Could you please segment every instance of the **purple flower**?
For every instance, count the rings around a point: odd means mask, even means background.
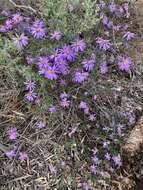
[[[108,62],[104,61],[100,64],[100,73],[103,74],[107,73],[108,72],[108,68],[107,63]]]
[[[32,65],[34,62],[34,58],[30,57],[32,56],[27,56],[26,59],[28,65]]]
[[[28,158],[28,156],[26,152],[20,152],[19,154],[19,158],[22,162],[27,160]]]
[[[46,123],[41,121],[37,123],[36,126],[38,129],[41,129],[46,127]]]
[[[77,39],[75,42],[73,42],[71,46],[72,48],[75,52],[83,52],[86,48],[86,44],[84,40]]]
[[[87,79],[89,75],[89,73],[88,72],[80,71],[79,72],[78,70],[74,72],[73,78],[73,82],[78,83],[83,83],[86,79],[87,81]]]
[[[83,67],[86,71],[90,71],[94,68],[95,64],[95,59],[85,59],[87,60],[83,60],[81,64],[83,64]]]
[[[14,126],[14,128],[10,128],[7,133],[8,133],[9,139],[11,140],[15,140],[17,137],[17,130]]]
[[[29,91],[25,96],[27,100],[31,102],[34,101],[35,98],[37,97],[35,92],[33,91]]]
[[[90,122],[91,121],[95,121],[96,119],[96,114],[90,114],[89,117]]]
[[[90,169],[91,171],[94,175],[97,174],[97,166],[93,164],[93,165],[90,166]]]
[[[88,108],[88,104],[86,103],[87,102],[81,101],[78,107],[78,108],[83,109],[87,109]]]
[[[56,113],[57,111],[57,107],[56,106],[52,106],[49,108],[49,112],[52,113]]]
[[[108,141],[104,141],[103,144],[103,148],[108,148],[108,145],[111,143]]]
[[[93,155],[92,160],[94,163],[94,164],[98,164],[99,163],[99,159],[98,159],[97,155]]]
[[[123,6],[124,9],[126,13],[126,17],[129,18],[130,14],[129,11],[129,7],[128,3],[124,3]]]
[[[130,69],[132,64],[132,61],[130,57],[124,56],[119,56],[118,59],[117,64],[119,68],[121,71],[126,71],[127,73]]]
[[[26,85],[26,90],[30,90],[31,91],[35,90],[36,86],[36,85],[35,81],[28,80],[28,82],[27,80],[24,84]]]
[[[124,37],[127,41],[131,40],[135,37],[135,33],[133,33],[129,31],[128,31],[124,34],[123,39]]]
[[[7,30],[11,30],[13,27],[13,20],[11,19],[7,19],[5,23],[5,27]]]
[[[113,25],[112,29],[113,28],[114,31],[115,29],[116,33],[118,31],[122,28],[121,27],[120,25],[115,25],[117,26]]]
[[[0,32],[3,33],[7,32],[7,30],[5,26],[1,25],[0,26]]]
[[[16,156],[16,154],[15,149],[8,151],[5,153],[8,158],[11,159]]]
[[[55,166],[52,165],[54,164],[49,164],[48,167],[49,165],[49,169],[52,175],[56,175],[57,174],[57,170]]]
[[[94,95],[93,100],[97,101],[95,100],[97,100],[97,95]]]
[[[20,36],[16,34],[16,37],[13,38],[13,41],[16,47],[21,49],[22,48],[23,48],[28,44],[28,40],[27,36],[23,35],[25,34],[23,32]]]
[[[46,32],[45,27],[43,22],[38,19],[32,24],[32,25],[29,30],[32,35],[35,37],[33,38],[42,39],[44,37],[45,37]]]
[[[54,31],[51,36],[51,40],[52,39],[59,41],[61,38],[61,32],[57,31]]]
[[[21,13],[16,13],[12,15],[12,19],[15,24],[17,24],[23,21],[23,15],[22,17]]]
[[[78,107],[79,109],[83,109],[83,110],[85,114],[89,114],[89,107],[87,103],[83,101],[81,101]]]
[[[82,188],[85,190],[91,190],[91,185],[90,187],[89,183],[85,182],[82,183]]]
[[[47,56],[40,56],[38,59],[38,60],[37,64],[40,70],[45,69],[47,69],[49,66],[50,65],[49,60]]]
[[[108,153],[105,154],[105,159],[109,161],[111,160],[111,155]]]
[[[98,37],[96,38],[96,42],[99,46],[101,50],[102,49],[105,51],[109,49],[111,45],[110,40],[106,40],[100,37]]]
[[[58,77],[57,73],[58,71],[56,66],[49,66],[47,70],[46,69],[44,74],[45,78],[52,80],[56,80]]]
[[[22,162],[28,159],[28,157],[27,153],[24,152],[20,152],[19,154],[19,158]]]
[[[109,23],[107,22],[109,21],[107,16],[104,16],[102,20],[102,22],[105,26]]]
[[[63,58],[67,60],[68,61],[74,61],[76,56],[76,53],[72,50],[71,46],[68,45],[64,45],[60,51],[63,56]]]
[[[114,13],[116,10],[117,5],[113,2],[111,3],[110,3],[108,7],[111,13]]]
[[[57,68],[61,74],[65,75],[69,74],[68,73],[67,61],[63,59],[59,59],[56,63]]]
[[[114,161],[115,165],[120,167],[122,164],[121,158],[120,155],[116,155],[118,156],[113,156],[112,159]]]
[[[65,108],[69,107],[70,106],[70,102],[67,98],[63,98],[60,103],[61,106]]]
[[[65,93],[61,93],[60,96],[61,99],[68,98],[69,98],[70,95],[64,92]]]
[[[50,55],[50,60],[56,63],[57,62],[61,59],[63,59],[64,58],[62,54],[63,53],[60,53],[59,49],[55,49],[52,55]]]
[[[67,86],[67,83],[65,79],[61,79],[60,81],[60,85],[63,86]]]

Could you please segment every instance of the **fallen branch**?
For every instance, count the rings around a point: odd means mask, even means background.
[[[35,13],[36,13],[38,12],[29,5],[28,6],[22,5],[17,5],[13,0],[9,0],[9,1],[14,7],[22,9],[27,9]]]

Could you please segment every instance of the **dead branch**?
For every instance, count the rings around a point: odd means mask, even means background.
[[[13,0],[9,0],[10,3],[15,7],[21,9],[27,9],[35,13],[36,13],[38,12],[29,5],[27,6],[23,5],[20,5],[16,4]]]

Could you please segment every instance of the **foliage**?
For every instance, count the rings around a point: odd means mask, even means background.
[[[70,35],[74,36],[78,34],[84,33],[82,32],[88,31],[95,28],[99,22],[99,18],[98,11],[96,8],[96,1],[88,0],[83,0],[85,1],[79,0],[73,0],[75,1],[69,0],[60,0],[62,1],[54,0],[45,0],[45,2],[43,6],[43,15],[47,17],[49,20],[48,24],[50,29],[54,28],[55,29],[59,29],[62,33],[66,35]]]

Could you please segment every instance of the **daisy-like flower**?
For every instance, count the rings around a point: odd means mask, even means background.
[[[108,141],[104,141],[103,144],[103,148],[108,148],[108,145],[111,143]]]
[[[83,52],[86,48],[86,44],[84,40],[77,39],[75,42],[73,42],[71,46],[72,48],[75,52]]]
[[[93,101],[94,99],[96,102],[97,99],[97,95],[94,95],[93,97]]]
[[[28,80],[28,82],[27,80],[24,84],[26,85],[26,90],[30,90],[31,91],[35,90],[36,85],[35,81]]]
[[[68,98],[64,98],[60,101],[60,105],[65,108],[69,107],[70,105],[70,100],[66,99]]]
[[[13,150],[8,151],[5,153],[8,158],[11,159],[15,157],[16,155],[15,149],[11,149]]]
[[[64,45],[60,51],[62,54],[64,59],[66,59],[68,61],[74,61],[76,56],[76,53],[72,50],[71,46],[67,45]]]
[[[37,66],[38,64],[39,69],[47,69],[48,68],[50,63],[49,64],[49,60],[47,56],[40,56],[38,59]]]
[[[17,129],[14,127],[12,127],[7,131],[9,139],[11,140],[15,140],[17,137]]]
[[[99,46],[99,48],[105,51],[109,49],[111,45],[110,40],[106,40],[100,37],[97,37],[96,40],[96,42]]]
[[[49,169],[52,175],[56,175],[57,174],[57,170],[55,166],[52,165],[54,164],[49,164],[48,167],[49,165]]]
[[[96,114],[90,114],[89,117],[90,122],[91,121],[95,121],[96,119]]]
[[[46,127],[46,123],[42,121],[41,121],[37,123],[36,126],[38,129],[41,129]]]
[[[32,65],[33,64],[35,59],[30,56],[27,56],[26,59],[28,65]]]
[[[7,30],[11,30],[13,27],[13,20],[11,19],[7,19],[5,23],[5,26]]]
[[[90,166],[90,169],[91,171],[94,175],[97,174],[97,166],[93,164],[93,165]]]
[[[87,109],[88,108],[88,104],[86,102],[82,101],[81,101],[78,107],[81,109]]]
[[[67,83],[65,79],[61,79],[60,81],[60,85],[63,86],[67,86]]]
[[[52,80],[56,80],[58,77],[57,73],[58,73],[57,67],[55,65],[53,66],[49,66],[48,69],[46,69],[44,74],[45,78]]]
[[[0,25],[0,32],[3,33],[7,32],[7,30],[5,26],[4,25]]]
[[[91,185],[87,182],[83,182],[82,185],[83,190],[91,190],[92,189]]]
[[[70,96],[70,95],[64,92],[65,93],[61,93],[60,95],[60,99],[69,98]]]
[[[121,25],[115,25],[117,26],[113,25],[113,27],[112,27],[114,31],[118,32],[121,28]]]
[[[60,60],[56,62],[57,70],[58,68],[59,72],[63,74],[64,75],[68,74],[68,72],[67,61],[63,59],[58,59]]]
[[[52,106],[49,108],[49,112],[52,113],[56,113],[57,111],[57,107],[56,106]]]
[[[124,56],[119,56],[118,59],[117,64],[119,68],[121,71],[126,71],[127,73],[130,69],[132,64],[132,61],[130,57]]]
[[[108,7],[111,13],[114,13],[116,10],[117,9],[117,5],[113,2],[111,3],[110,3]]]
[[[73,82],[78,83],[83,83],[86,79],[87,81],[87,79],[89,75],[89,73],[88,72],[80,71],[79,72],[78,70],[74,72],[73,78]]]
[[[28,101],[33,102],[34,100],[37,96],[35,92],[33,91],[29,91],[25,96],[25,97]]]
[[[61,32],[59,31],[54,31],[51,35],[51,39],[53,39],[59,41],[61,38]]]
[[[108,153],[105,154],[105,159],[109,161],[111,160],[111,155]]]
[[[26,152],[20,152],[19,154],[19,158],[21,161],[22,162],[27,160],[28,158],[28,156]]]
[[[104,61],[100,64],[100,73],[103,74],[107,73],[108,72],[108,68],[107,63],[108,62]]]
[[[85,114],[89,114],[89,107],[87,103],[83,101],[81,101],[78,107],[79,109],[83,109],[83,110]]]
[[[94,68],[95,64],[95,60],[93,59],[85,59],[87,60],[83,60],[81,64],[83,65],[83,67],[86,71],[90,71]]]
[[[59,60],[63,58],[63,56],[60,52],[58,48],[55,48],[54,52],[50,55],[50,60],[54,62],[58,62]]]
[[[32,35],[35,37],[33,38],[42,39],[44,37],[45,37],[46,32],[45,27],[43,22],[38,19],[32,24],[32,25],[29,30]]]
[[[122,165],[122,161],[120,155],[116,155],[118,156],[113,156],[112,159],[113,160],[115,165],[120,167]]]
[[[14,24],[18,24],[23,21],[23,15],[22,17],[21,13],[16,13],[12,15],[12,19],[14,23]]]
[[[133,39],[135,37],[135,33],[133,33],[129,31],[128,31],[123,35],[123,39],[124,38],[128,41]]]
[[[94,163],[94,164],[98,164],[99,162],[99,157],[98,159],[97,155],[93,155],[92,160]]]
[[[16,47],[22,49],[20,48],[24,48],[26,45],[27,47],[28,41],[27,35],[26,37],[23,32],[20,36],[16,34],[16,37],[13,38],[13,41]]]

